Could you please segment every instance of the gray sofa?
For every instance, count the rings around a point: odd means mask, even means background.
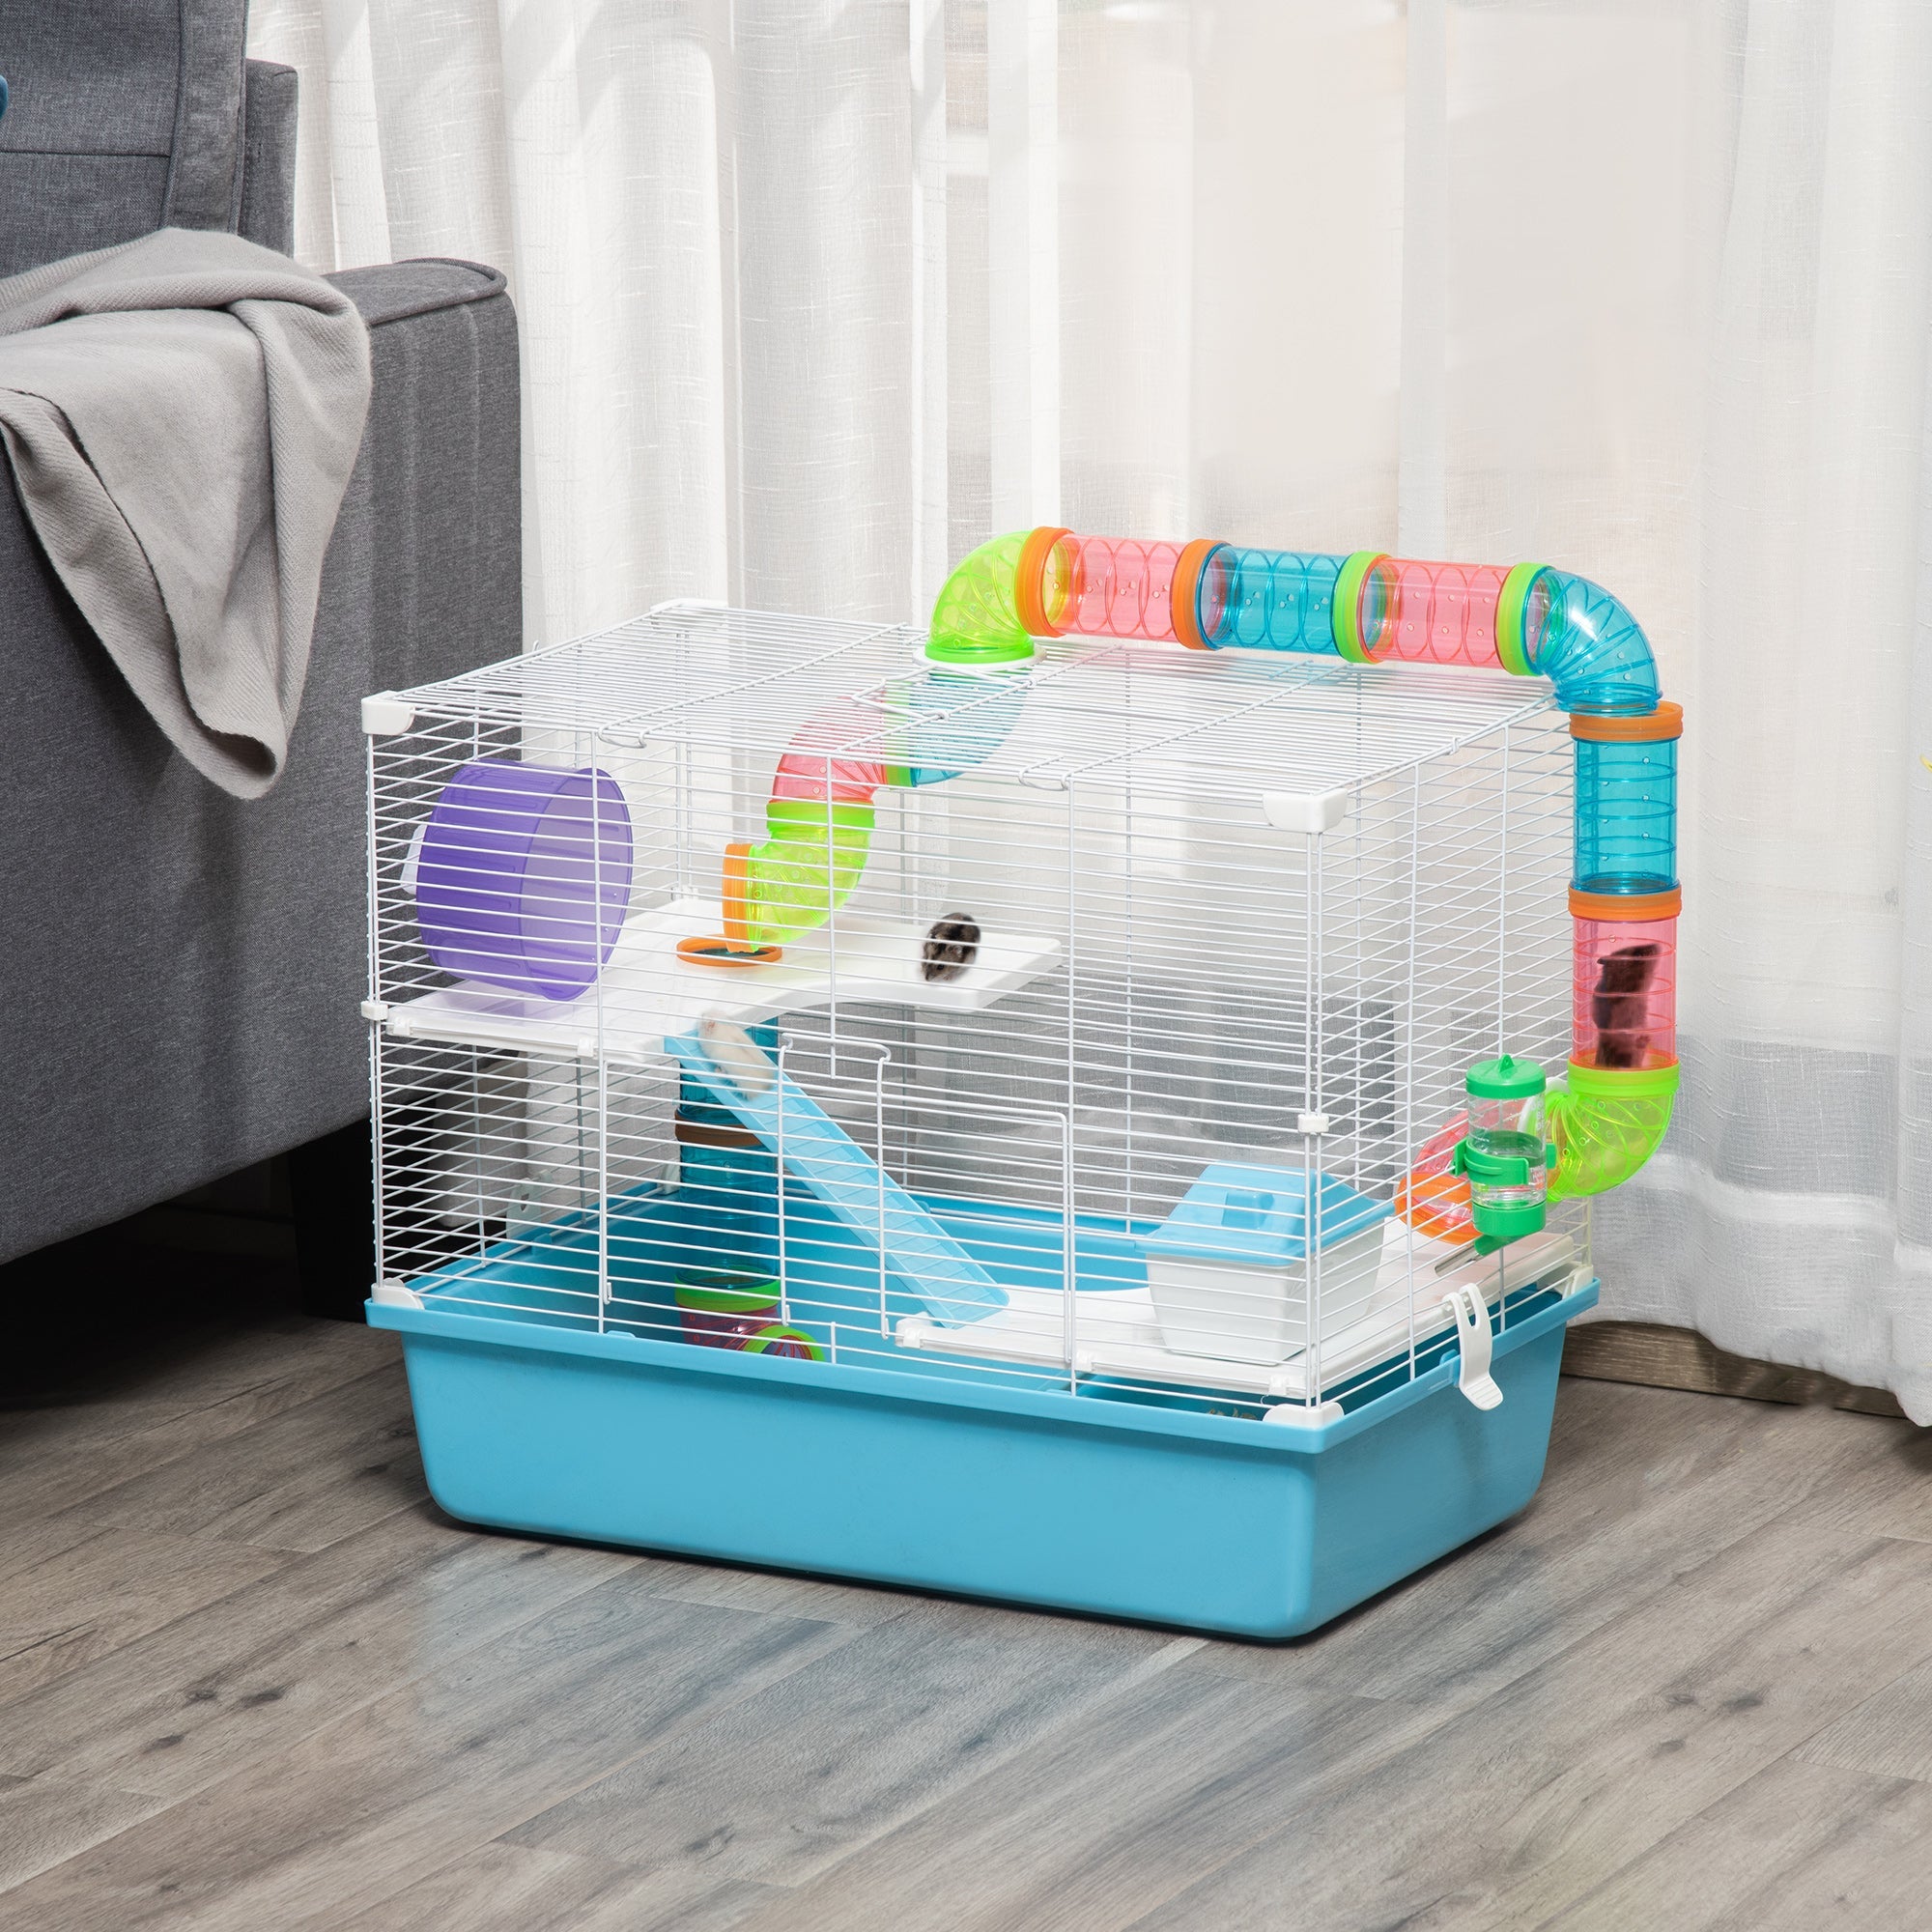
[[[337,274],[371,327],[375,392],[363,445],[327,557],[307,688],[285,778],[265,800],[243,804],[219,791],[176,755],[118,675],[43,558],[0,463],[0,899],[9,942],[0,952],[6,1098],[0,1125],[0,1262],[96,1227],[305,1143],[335,1151],[295,1172],[340,1182],[340,1197],[306,1204],[350,1277],[369,1278],[355,1122],[366,1116],[364,770],[358,698],[514,653],[522,639],[517,327],[500,274],[465,262],[414,261]],[[246,0],[0,0],[0,64],[13,95],[0,129],[0,274],[171,225],[233,229],[286,252],[291,244],[296,101],[294,71],[242,59]]]

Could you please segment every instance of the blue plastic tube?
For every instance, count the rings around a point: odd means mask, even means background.
[[[677,1125],[680,1148],[680,1195],[689,1212],[705,1230],[713,1260],[722,1267],[770,1274],[778,1273],[777,1159],[761,1146],[722,1146],[707,1130],[742,1130],[735,1114],[718,1102],[709,1087],[687,1067],[681,1069]],[[767,1023],[747,1030],[751,1040],[770,1057],[779,1052],[778,1027]]]
[[[1547,567],[1531,578],[1523,601],[1521,620],[1522,649],[1528,670],[1551,678],[1556,701],[1565,711],[1610,716],[1643,715],[1655,710],[1660,700],[1660,686],[1651,648],[1641,628],[1617,597],[1588,580]]]
[[[1659,706],[1672,727],[1669,735],[1637,741],[1595,740],[1577,731],[1575,747],[1575,859],[1572,884],[1581,892],[1621,895],[1665,893],[1676,886],[1676,777],[1681,714],[1675,706]]]
[[[1347,558],[1341,555],[1249,550],[1223,544],[1213,552],[1201,573],[1197,604],[1200,634],[1210,648],[1235,647],[1338,656],[1333,619],[1336,585]]]

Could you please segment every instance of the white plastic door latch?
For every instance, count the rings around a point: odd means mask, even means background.
[[[1491,1375],[1492,1341],[1487,1301],[1479,1288],[1463,1285],[1444,1296],[1441,1306],[1457,1325],[1460,1353],[1459,1389],[1479,1409],[1490,1410],[1500,1405],[1504,1395]]]

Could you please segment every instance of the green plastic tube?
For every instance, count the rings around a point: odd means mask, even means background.
[[[934,603],[925,656],[934,663],[968,667],[1017,664],[1032,658],[1036,647],[1020,618],[1016,595],[1016,576],[1023,550],[1032,532],[1020,531],[994,538],[969,554],[951,573]]]
[[[1669,1123],[1681,1074],[1677,1065],[1650,1068],[1609,1069],[1581,1066],[1573,1061],[1568,1068],[1564,1090],[1550,1094],[1546,1117],[1557,1152],[1548,1190],[1552,1201],[1601,1194],[1627,1181],[1654,1153]]]
[[[935,603],[926,655],[930,668],[906,682],[899,695],[906,711],[896,730],[852,703],[837,701],[806,724],[780,765],[766,811],[766,838],[727,848],[723,890],[725,940],[733,950],[776,948],[822,925],[852,893],[864,872],[875,815],[871,800],[881,786],[940,783],[990,756],[1016,720],[1024,692],[1015,688],[1010,700],[977,701],[977,671],[1014,668],[1032,658],[1035,646],[1019,616],[1015,579],[1029,531],[995,538],[968,554],[950,575]],[[871,736],[898,740],[888,753],[847,753],[837,748]],[[960,709],[969,722],[949,725],[944,716]]]
[[[733,906],[729,869],[725,888],[727,930],[757,947],[777,945],[822,924],[854,890],[864,870],[875,814],[871,805],[774,798],[766,805],[767,838],[743,848],[744,878],[740,906]]]

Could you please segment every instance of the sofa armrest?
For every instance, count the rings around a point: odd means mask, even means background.
[[[519,651],[522,643],[521,416],[516,319],[499,271],[458,260],[418,260],[338,272],[328,278],[355,300],[370,329],[375,389],[363,447],[337,527],[334,548],[365,556],[375,660],[373,689],[397,688],[452,675]]]
[[[244,68],[242,106],[242,161],[237,229],[243,238],[287,255],[294,254],[293,242],[298,91],[298,75],[293,67],[249,59]]]
[[[4,464],[0,470],[0,898],[8,918],[0,988],[8,1024],[8,1105],[0,1114],[0,1260],[99,1225],[341,1127],[367,1112],[365,777],[359,700],[367,692],[442,677],[516,652],[522,639],[517,326],[499,275],[463,263],[411,263],[338,276],[370,323],[375,380],[369,424],[325,564],[307,682],[284,777],[264,799],[242,802],[218,791],[173,751],[96,640],[38,546]]]

